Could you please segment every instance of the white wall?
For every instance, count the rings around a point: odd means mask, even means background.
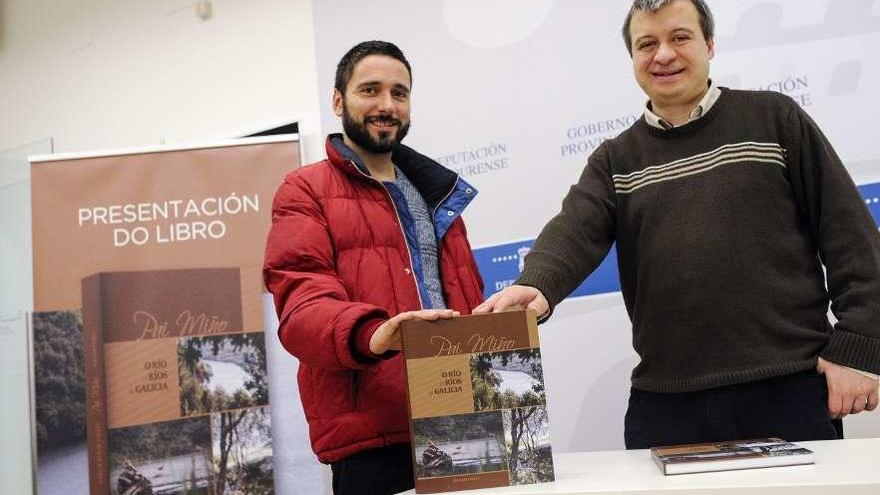
[[[58,152],[226,137],[302,118],[306,135],[319,130],[311,0],[213,0],[213,17],[206,22],[196,18],[191,0],[84,0],[61,2],[50,0],[5,0],[2,7],[3,37],[0,46],[0,104],[4,117],[0,123],[0,150],[45,137],[53,137]]]
[[[32,308],[29,223],[22,227],[22,218],[30,218],[27,154],[49,152],[48,137],[53,139],[55,152],[63,152],[209,140],[237,136],[299,120],[307,162],[323,155],[318,99],[311,0],[213,0],[213,17],[205,22],[196,17],[192,0],[0,0],[0,202],[4,207],[0,228],[2,244],[0,320]],[[3,424],[22,431],[18,413],[27,409],[21,384],[25,369],[23,349],[0,365],[0,395],[17,400],[3,408]],[[30,454],[18,440],[15,448],[0,448],[3,484],[6,493],[30,493]],[[8,323],[0,328],[2,342],[23,342],[24,325]],[[296,395],[274,395],[273,402],[300,409]],[[293,411],[290,423],[304,430],[304,420]],[[287,493],[296,493],[296,479],[286,479]],[[284,364],[291,374],[296,370],[290,360]],[[4,357],[14,351],[4,347]]]

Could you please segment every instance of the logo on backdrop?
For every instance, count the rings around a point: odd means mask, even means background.
[[[510,167],[509,148],[508,143],[493,143],[473,149],[454,152],[440,156],[436,159],[440,164],[454,171],[464,178],[488,174],[506,170]]]
[[[530,252],[531,248],[525,246],[518,249],[517,251],[518,265],[518,269],[520,273],[524,270],[524,264],[525,256]]]
[[[859,190],[866,204],[876,223],[880,227],[880,182],[859,186]]]
[[[573,126],[566,130],[567,141],[560,146],[560,157],[565,157],[587,155],[593,152],[605,140],[613,138],[634,124],[642,116],[638,114],[630,114]]]
[[[484,296],[488,297],[494,293],[514,284],[524,267],[525,259],[533,245],[534,239],[524,241],[483,247],[474,250],[474,256],[485,284]],[[613,247],[608,255],[596,270],[578,287],[568,297],[575,297],[602,294],[620,291],[617,269],[617,258],[616,251]]]

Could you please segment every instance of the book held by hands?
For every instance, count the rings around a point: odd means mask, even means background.
[[[795,444],[776,438],[749,440],[659,447],[651,448],[652,458],[665,475],[720,471],[809,464],[814,464],[813,452]]]
[[[535,313],[516,311],[432,321],[410,320],[401,324],[414,464],[416,493],[431,493],[553,481],[554,476],[543,374]]]

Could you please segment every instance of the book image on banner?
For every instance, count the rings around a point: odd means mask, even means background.
[[[542,364],[535,316],[532,312],[517,311],[504,313],[458,317],[447,320],[428,321],[412,320],[401,323],[411,429],[416,493],[432,493],[554,481],[554,475]]]
[[[652,458],[665,475],[735,470],[795,465],[814,464],[813,451],[775,437],[762,439],[657,447],[651,449]]]
[[[176,494],[273,493],[273,475],[265,340],[263,332],[243,332],[239,268],[202,268],[198,269],[115,272],[98,273],[82,280],[86,389],[86,424],[91,494],[151,493]]]

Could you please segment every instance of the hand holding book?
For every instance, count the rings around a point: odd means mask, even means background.
[[[440,319],[448,319],[459,315],[459,312],[449,309],[441,310],[422,310],[403,312],[391,318],[379,326],[370,338],[369,345],[369,349],[373,354],[380,355],[391,350],[401,350],[401,339],[399,330],[399,326],[401,322],[409,320],[421,320],[430,321]]]
[[[549,302],[540,290],[534,287],[519,285],[513,285],[494,294],[473,310],[473,314],[485,314],[506,311],[527,309],[533,311],[540,317],[549,311]]]

